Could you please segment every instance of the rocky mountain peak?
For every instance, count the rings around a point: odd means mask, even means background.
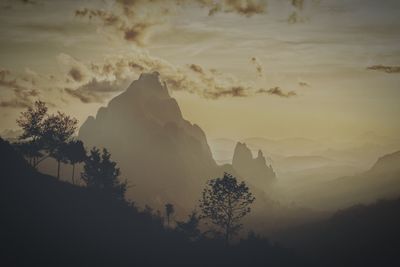
[[[253,158],[252,153],[245,143],[238,142],[235,148],[232,163],[232,165],[236,172],[241,176],[255,185],[260,186],[260,188],[265,188],[269,183],[275,179],[276,175],[271,166],[267,166],[266,160],[261,150],[258,150],[258,154],[257,157]]]

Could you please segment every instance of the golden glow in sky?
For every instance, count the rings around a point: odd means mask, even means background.
[[[364,0],[340,1],[327,0],[209,1],[70,1],[31,0],[27,1],[0,1],[0,131],[15,128],[15,120],[19,113],[38,98],[49,103],[52,109],[60,109],[76,117],[82,122],[121,91],[142,72],[158,71],[179,104],[185,117],[203,128],[209,137],[227,137],[238,138],[261,136],[277,138],[295,136],[318,138],[350,138],[372,130],[383,135],[398,136],[400,132],[399,116],[400,78],[400,2],[395,0],[381,1]]]

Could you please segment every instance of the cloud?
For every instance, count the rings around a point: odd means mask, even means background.
[[[16,78],[9,78],[11,75],[11,71],[4,69],[0,69],[0,87],[4,87],[12,90],[13,97],[0,101],[0,107],[21,108],[29,107],[33,102],[33,98],[38,97],[40,93],[35,89],[29,88],[24,84]]]
[[[0,87],[4,87],[18,90],[22,90],[27,89],[21,84],[20,84],[16,78],[12,79],[10,79],[7,77],[11,75],[11,72],[8,70],[4,69],[0,69]]]
[[[68,74],[74,81],[81,82],[83,80],[84,76],[84,75],[78,68],[74,67],[72,67],[68,73]]]
[[[209,99],[216,99],[224,97],[244,97],[256,95],[264,92],[257,89],[252,83],[241,80],[230,74],[223,73],[213,69],[207,69],[195,63],[189,64],[182,67],[173,65],[162,59],[151,56],[146,52],[134,49],[131,52],[119,55],[109,56],[99,62],[92,62],[86,63],[80,62],[67,55],[63,54],[64,63],[68,64],[72,63],[87,71],[85,73],[88,81],[79,85],[74,84],[64,87],[63,91],[73,98],[78,98],[84,103],[103,102],[110,97],[112,93],[121,91],[125,89],[124,84],[127,84],[138,77],[142,72],[158,72],[162,81],[166,83],[170,91],[183,91]],[[285,93],[276,89],[264,93],[286,97],[294,96],[296,92],[291,92]]]
[[[252,57],[251,59],[251,63],[256,67],[256,71],[258,76],[261,77],[263,76],[263,67],[262,65],[256,57]]]
[[[69,88],[64,88],[64,92],[70,96],[78,99],[83,103],[102,103],[110,97],[110,93],[115,92],[121,91],[121,88],[117,82],[105,81],[98,81],[97,79],[93,79],[85,84],[75,89]]]
[[[265,94],[274,95],[287,98],[295,96],[297,96],[297,94],[295,91],[283,92],[281,88],[279,87],[272,87],[274,88],[266,89],[260,89],[255,93],[261,94]]]
[[[244,97],[248,96],[248,94],[247,89],[241,86],[233,86],[233,87],[219,91],[213,92],[205,92],[205,96],[208,98],[215,99],[217,99],[221,97],[229,97],[227,96],[236,97]]]
[[[93,9],[85,8],[75,11],[75,17],[86,17],[90,20],[96,20],[101,23],[102,27],[111,29],[120,34],[121,38],[134,43],[139,46],[144,46],[146,37],[152,27],[161,23],[163,18],[160,14],[151,14],[155,9],[144,9],[146,1],[123,0],[125,1],[116,1],[113,9],[108,11],[97,9]],[[146,15],[139,16],[137,13],[141,7]],[[150,3],[160,3],[163,1],[152,1]]]
[[[304,87],[310,87],[310,85],[306,82],[299,82],[299,84],[298,82],[299,86]]]
[[[267,8],[267,1],[245,0],[247,1],[239,0],[235,0],[213,1],[208,1],[200,0],[196,2],[198,2],[201,6],[209,8],[209,15],[211,16],[215,14],[220,12],[229,13],[235,13],[249,17],[253,16],[253,15],[265,13]]]
[[[372,70],[379,71],[391,74],[396,73],[400,73],[400,66],[392,66],[378,65],[375,65],[367,67],[368,70]]]
[[[83,8],[75,11],[75,17],[87,18],[91,21],[95,20],[100,23],[100,27],[107,29],[111,29],[118,33],[124,40],[132,42],[141,47],[145,46],[147,37],[153,27],[160,25],[166,22],[171,14],[179,11],[176,7],[185,8],[196,4],[198,7],[208,9],[210,16],[221,12],[226,13],[234,13],[248,17],[266,12],[267,2],[263,0],[224,0],[220,1],[208,0],[171,0],[173,1],[157,0],[148,1],[142,0],[115,0],[112,10],[106,10],[91,8]]]
[[[193,71],[194,72],[202,74],[204,74],[204,72],[201,66],[194,64],[190,64],[189,67],[189,69]]]

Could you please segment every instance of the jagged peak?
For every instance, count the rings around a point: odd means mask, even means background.
[[[127,90],[129,92],[136,92],[140,91],[142,95],[153,96],[155,96],[159,98],[170,98],[170,97],[166,83],[161,81],[160,78],[160,74],[157,72],[154,72],[150,73],[142,73],[137,80],[134,80],[129,86]]]
[[[245,157],[251,159],[253,158],[252,155],[251,151],[243,141],[243,143],[239,142],[237,142],[236,146],[235,146],[233,158],[235,159],[237,157]]]

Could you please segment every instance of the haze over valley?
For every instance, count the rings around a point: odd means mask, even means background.
[[[400,90],[400,5],[399,1],[345,0],[89,0],[80,1],[3,0],[0,4],[0,209],[0,257],[7,266],[338,266],[400,266],[400,229]]]

